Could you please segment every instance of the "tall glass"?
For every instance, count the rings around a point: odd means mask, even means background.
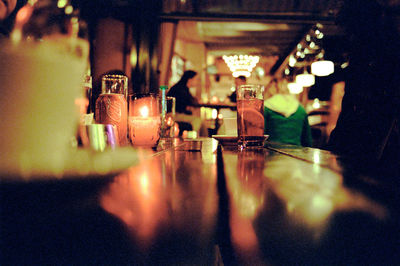
[[[128,122],[127,117],[128,108],[126,95],[127,93],[127,87],[128,77],[121,75],[106,75],[102,77],[102,93],[96,101],[96,111],[95,118],[97,123],[115,125],[117,128],[119,137],[120,145],[125,145],[128,143],[127,136],[127,126]]]
[[[159,97],[160,104],[159,105],[161,109],[160,113],[161,115],[161,123],[160,138],[163,139],[168,138],[172,138],[175,136],[175,132],[174,128],[175,124],[175,109],[176,101],[175,97],[172,97],[168,96],[164,98],[166,99],[164,104],[163,101],[162,97]]]
[[[237,88],[237,119],[238,145],[241,150],[247,147],[262,147],[264,142],[264,102],[263,97],[264,87],[260,85],[242,85]]]
[[[121,75],[109,74],[111,75],[106,75],[102,76],[102,93],[113,93],[120,94],[124,95],[125,99],[128,100],[128,79],[125,75]]]

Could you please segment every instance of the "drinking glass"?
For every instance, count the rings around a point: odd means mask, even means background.
[[[120,94],[124,95],[125,99],[128,100],[128,77],[123,75],[110,74],[108,75],[103,75],[102,78],[102,93],[111,93]]]
[[[175,135],[175,109],[176,101],[175,97],[172,97],[169,96],[165,97],[165,103],[163,103],[163,98],[159,96],[159,105],[160,107],[161,121],[160,138],[164,139],[167,138],[173,138]]]
[[[260,85],[242,85],[237,88],[237,121],[238,143],[239,149],[243,149],[247,147],[262,147],[264,143],[264,102],[263,97],[264,87]]]
[[[119,144],[117,127],[115,125],[107,124],[91,124],[89,125],[80,126],[79,133],[79,138],[82,143],[83,147],[90,148],[97,151],[104,151],[108,147],[114,150]]]
[[[121,75],[104,75],[102,78],[102,92],[96,101],[96,111],[95,118],[97,123],[106,124],[111,124],[117,126],[120,143],[121,146],[127,144],[127,116],[128,108],[126,96],[127,92],[127,87],[128,77]]]

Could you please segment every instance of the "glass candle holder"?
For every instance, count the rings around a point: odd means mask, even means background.
[[[130,97],[129,106],[128,126],[129,128],[129,137],[132,145],[137,146],[153,147],[157,146],[160,136],[160,129],[161,123],[159,107],[159,101],[155,95],[135,95]]]

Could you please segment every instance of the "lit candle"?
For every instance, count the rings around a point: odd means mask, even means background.
[[[147,146],[151,147],[156,145],[158,141],[160,136],[159,134],[161,122],[156,99],[150,95],[149,97],[139,98],[135,98],[131,100],[131,104],[130,113],[128,120],[129,126],[129,136],[133,145],[140,146]]]

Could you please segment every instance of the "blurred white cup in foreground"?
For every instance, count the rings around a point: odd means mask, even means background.
[[[62,171],[64,161],[71,146],[70,142],[71,136],[75,136],[79,119],[79,113],[74,103],[75,98],[80,96],[82,92],[82,79],[86,65],[86,61],[67,53],[60,53],[59,44],[54,45],[50,42],[46,43],[21,43],[16,46],[5,40],[1,45],[0,56],[0,83],[1,89],[0,100],[1,104],[0,113],[2,120],[0,140],[0,151],[2,155],[0,162],[0,172],[11,174],[22,174],[29,175],[35,173],[39,174],[50,171],[55,172]]]

